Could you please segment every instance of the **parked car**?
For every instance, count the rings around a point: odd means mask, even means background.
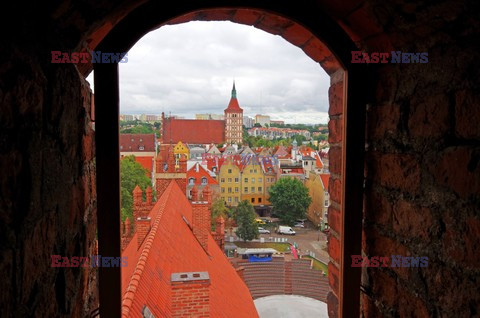
[[[290,235],[294,235],[297,233],[289,226],[279,226],[277,232],[277,233],[282,234]]]
[[[258,227],[258,230],[260,234],[270,234],[270,231],[266,229],[265,229],[262,227]]]
[[[294,226],[294,227],[303,228],[305,227],[304,223],[296,223]]]
[[[256,218],[255,221],[257,224],[265,225],[266,224],[262,219],[258,218]]]

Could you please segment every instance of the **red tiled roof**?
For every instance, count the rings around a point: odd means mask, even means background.
[[[120,152],[155,152],[155,134],[120,134]]]
[[[210,278],[210,311],[211,317],[258,317],[251,295],[247,287],[218,246],[212,236],[208,235],[208,255],[197,240],[185,219],[192,225],[192,206],[175,182],[171,182],[150,213],[152,224],[151,230],[137,251],[137,234],[135,233],[130,243],[121,254],[127,257],[128,267],[122,267],[122,317],[143,317],[142,310],[145,304],[156,317],[170,317],[172,312],[171,303],[171,290],[170,279],[172,273],[207,271]]]
[[[325,190],[328,192],[328,186],[329,182],[330,174],[320,174],[321,179]]]
[[[233,96],[230,100],[230,101],[227,108],[223,112],[230,113],[228,112],[233,113],[243,112],[243,110],[239,105],[237,98],[233,98]]]
[[[135,156],[135,161],[141,164],[149,173],[147,176],[150,177],[150,173],[152,172],[154,161],[154,157],[152,156]]]
[[[178,143],[178,141],[182,141],[183,143],[198,144],[212,144],[210,143],[218,144],[224,142],[225,128],[225,122],[222,120],[201,120],[185,119],[165,118],[163,123],[162,134],[162,139],[163,143]]]
[[[214,179],[213,179],[205,168],[198,163],[197,163],[189,169],[187,172],[187,181],[191,178],[195,178],[194,184],[198,185],[202,185],[201,179],[204,177],[207,178],[207,183],[210,185],[216,185],[219,183]],[[198,172],[197,170],[198,167]]]
[[[316,160],[316,167],[320,169],[323,168],[323,163],[321,159],[319,154],[316,152],[315,158]]]

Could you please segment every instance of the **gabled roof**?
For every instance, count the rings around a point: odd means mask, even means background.
[[[316,163],[316,167],[320,169],[324,168],[322,167],[324,166],[322,161],[321,158],[320,154],[317,151],[315,157]]]
[[[171,287],[170,279],[172,273],[206,271],[209,275],[211,284],[209,294],[211,317],[239,317],[239,312],[244,317],[258,317],[250,292],[245,284],[238,275],[216,243],[212,236],[208,235],[208,256],[194,235],[189,224],[192,224],[192,207],[177,183],[172,181],[159,199],[150,213],[152,228],[137,251],[137,233],[135,233],[130,243],[122,253],[123,257],[128,257],[128,266],[122,268],[122,317],[143,317],[142,310],[145,305],[149,308],[155,317],[171,317]]]
[[[120,146],[120,152],[155,152],[155,134],[120,134],[119,142]]]
[[[201,180],[204,176],[207,180],[208,185],[216,185],[219,183],[214,179],[213,179],[208,171],[201,165],[197,162],[187,171],[187,182],[190,178],[194,178],[195,180],[194,184],[198,185],[202,185]]]
[[[328,192],[328,188],[329,182],[330,174],[320,174],[320,177],[322,181],[323,187],[324,185],[324,190]]]
[[[182,119],[178,119],[171,117],[163,119],[162,134],[162,143],[177,143],[181,140],[183,143],[198,144],[207,144],[214,143],[216,144],[224,142],[225,121],[221,120],[204,120]]]

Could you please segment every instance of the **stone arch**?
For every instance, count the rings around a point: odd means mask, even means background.
[[[365,107],[368,90],[364,79],[366,71],[359,65],[349,63],[350,52],[357,49],[355,44],[339,25],[328,16],[320,14],[309,3],[295,4],[229,5],[228,7],[218,1],[200,6],[189,3],[173,8],[169,8],[157,2],[148,2],[132,11],[110,29],[100,42],[98,39],[106,30],[101,28],[91,35],[89,48],[107,52],[126,52],[145,34],[164,25],[183,23],[191,21],[229,21],[249,25],[279,36],[301,49],[331,76],[331,84],[329,91],[330,168],[331,178],[329,191],[332,204],[329,210],[329,223],[331,227],[329,250],[331,261],[329,267],[331,293],[327,297],[330,316],[358,316],[359,309],[360,275],[359,269],[345,266],[343,259],[349,255],[360,254],[364,139]],[[111,141],[118,137],[118,72],[117,65],[107,64],[95,64],[95,72],[97,139],[97,165],[102,166],[105,161],[105,169],[117,169],[111,164],[118,149],[117,143]],[[99,214],[99,231],[100,253],[117,255],[119,250],[112,251],[112,244],[101,240],[107,236],[118,237],[116,231],[120,226],[111,226],[113,220],[107,220]],[[101,211],[112,203],[115,193],[104,191],[113,187],[102,187],[103,183],[112,183],[113,174],[98,168],[98,210]],[[110,285],[115,283],[115,273],[103,273]],[[89,66],[80,71],[85,75],[89,73]],[[100,285],[100,300],[102,303],[102,285]]]

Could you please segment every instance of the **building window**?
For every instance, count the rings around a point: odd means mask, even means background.
[[[202,185],[206,185],[207,183],[207,178],[206,177],[202,177],[201,182]]]
[[[248,183],[248,178],[244,178],[244,182],[247,183]]]
[[[232,178],[228,178],[228,182],[231,183],[232,182]]]
[[[255,193],[255,187],[251,187],[251,193]]]
[[[238,202],[238,197],[235,197],[234,200],[237,204]]]
[[[225,178],[221,178],[221,182],[224,183],[225,182]]]
[[[254,169],[254,173],[257,173],[257,169]]]
[[[228,172],[229,174],[232,173],[232,169],[228,169]]]
[[[239,182],[239,178],[235,178],[235,183],[238,183]]]
[[[144,146],[139,146],[139,150],[144,150]]]
[[[237,187],[235,187],[235,192],[238,193],[239,192],[239,188]]]
[[[225,188],[223,186],[221,189],[221,193],[225,193]]]
[[[230,197],[228,197],[228,202],[231,203],[232,202],[232,198]]]
[[[255,178],[252,178],[252,183],[255,183]]]
[[[258,187],[258,191],[261,192],[262,192],[262,187]]]
[[[232,193],[232,188],[230,187],[228,187],[228,193]]]
[[[250,173],[253,173],[253,171],[254,170],[250,169]]]
[[[189,185],[194,185],[195,179],[196,178],[189,178],[189,182],[188,180]]]
[[[328,207],[329,204],[329,200],[325,200],[324,206],[327,207]]]
[[[244,190],[245,193],[248,193],[248,187],[245,187]]]
[[[261,183],[262,182],[262,178],[258,178],[258,182]]]
[[[255,198],[251,198],[251,203],[255,203]]]
[[[262,202],[262,198],[258,198],[258,203],[261,203]]]

